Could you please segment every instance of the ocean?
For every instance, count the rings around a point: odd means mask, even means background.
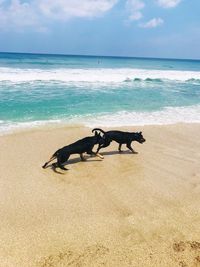
[[[111,57],[95,56],[79,56],[38,54],[0,53],[0,134],[23,128],[34,127],[46,124],[55,124],[62,123],[68,125],[79,124],[91,127],[107,127],[166,124],[170,124],[182,122],[191,123],[200,123],[200,60],[153,59],[147,58]]]

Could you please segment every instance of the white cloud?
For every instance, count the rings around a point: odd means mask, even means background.
[[[69,1],[63,0],[37,0],[38,2],[39,8],[44,15],[48,17],[56,19],[65,20],[74,17],[94,17],[99,16],[111,9],[117,2],[119,0],[81,0],[83,1],[77,0],[67,0]]]
[[[2,5],[3,1],[0,2],[0,28],[2,28],[6,29],[14,27],[20,29],[23,27],[27,27],[38,24],[37,23],[38,19],[33,9],[32,8],[32,4],[30,3],[25,2],[21,3],[20,0],[11,0],[10,5]]]
[[[127,0],[126,4],[126,8],[130,15],[129,16],[129,20],[138,20],[142,18],[143,16],[141,11],[145,6],[144,2],[140,0]]]
[[[5,30],[14,29],[21,30],[28,27],[31,27],[37,31],[46,31],[45,23],[47,23],[46,18],[50,19],[65,20],[69,19],[73,17],[79,17],[86,18],[97,17],[102,15],[109,10],[116,4],[118,0],[54,0],[12,0],[8,2],[4,0],[0,0],[0,28]]]
[[[159,18],[154,18],[145,23],[141,24],[140,23],[140,27],[147,28],[154,28],[163,24],[164,23],[163,19]]]
[[[159,5],[164,8],[172,8],[178,5],[181,1],[182,0],[157,0],[158,5]]]

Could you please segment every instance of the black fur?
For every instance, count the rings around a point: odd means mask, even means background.
[[[96,153],[92,151],[94,145],[98,144],[102,144],[104,141],[103,137],[101,137],[101,135],[96,132],[95,131],[95,135],[90,137],[86,137],[60,149],[57,150],[52,156],[49,161],[45,163],[42,167],[44,168],[48,167],[47,166],[52,160],[57,159],[57,162],[52,164],[53,167],[56,168],[58,167],[62,169],[63,170],[68,170],[63,166],[72,154],[79,154],[82,160],[84,161],[83,153],[85,153],[85,152],[90,155],[99,156],[97,157],[103,158],[97,151]]]
[[[122,152],[121,149],[122,144],[126,144],[127,148],[128,148],[134,153],[136,153],[131,146],[132,141],[136,141],[140,143],[142,143],[146,141],[143,136],[142,133],[143,132],[126,132],[114,130],[106,132],[99,128],[96,128],[91,131],[99,131],[103,133],[104,141],[104,143],[103,144],[99,144],[97,151],[97,153],[98,153],[100,149],[109,146],[112,141],[119,143],[119,149],[118,147],[119,152]]]

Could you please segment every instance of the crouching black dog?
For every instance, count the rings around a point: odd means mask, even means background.
[[[83,153],[85,153],[85,152],[90,155],[98,156],[99,158],[103,159],[103,156],[101,155],[97,152],[96,153],[92,151],[94,145],[98,144],[100,145],[104,143],[104,139],[105,138],[101,137],[100,133],[95,132],[95,135],[90,137],[86,137],[60,149],[57,150],[52,156],[49,161],[48,161],[41,167],[46,168],[49,163],[55,159],[57,159],[57,162],[52,164],[52,165],[54,169],[58,167],[63,170],[69,170],[63,166],[72,154],[80,154],[81,160],[83,161],[87,160],[83,157]]]
[[[121,148],[122,144],[126,144],[127,148],[128,148],[134,153],[136,153],[131,146],[131,142],[134,141],[136,141],[142,144],[143,143],[146,141],[143,136],[142,133],[143,132],[126,132],[114,130],[106,132],[99,128],[96,128],[92,130],[92,132],[97,131],[103,132],[104,142],[103,144],[99,144],[97,151],[97,153],[98,153],[100,149],[109,146],[112,141],[117,141],[115,142],[119,143],[119,149],[118,147],[119,152],[122,152]]]

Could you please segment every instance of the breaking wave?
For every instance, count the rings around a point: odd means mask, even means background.
[[[152,82],[172,81],[193,82],[200,82],[200,71],[189,71],[167,70],[149,70],[143,69],[121,68],[116,69],[108,68],[84,69],[69,69],[65,68],[61,69],[48,69],[44,70],[40,69],[28,69],[8,68],[4,68],[0,67],[0,81],[10,81],[16,83],[22,82],[45,81],[77,82],[99,82],[106,83],[110,82],[114,83],[125,82],[141,82],[139,81]]]
[[[55,119],[36,121],[24,122],[0,121],[0,135],[23,129],[30,128],[40,127],[44,125],[83,125],[87,127],[112,127],[146,125],[163,125],[181,123],[200,123],[200,104],[195,106],[183,107],[167,107],[159,111],[143,112],[129,111],[122,111],[115,113],[107,113],[89,114],[84,116],[80,115],[73,116],[67,117],[63,119]]]

